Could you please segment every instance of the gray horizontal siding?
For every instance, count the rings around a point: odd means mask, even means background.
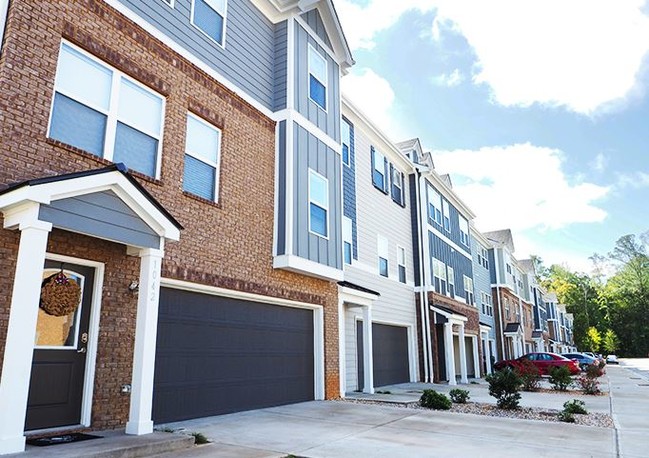
[[[55,201],[48,205],[40,205],[39,219],[52,223],[56,227],[130,245],[153,248],[158,248],[160,243],[160,237],[112,191],[104,191]]]
[[[287,21],[282,21],[275,26],[275,61],[274,65],[275,81],[274,106],[274,110],[277,111],[287,108],[287,32],[288,30]]]
[[[313,9],[305,13],[301,16],[306,22],[315,34],[332,50],[332,45],[328,35],[321,17],[317,9]]]
[[[340,115],[339,69],[337,64],[305,29],[296,23],[295,44],[296,48],[295,77],[295,101],[297,111],[337,141],[340,141]],[[322,110],[309,96],[308,46],[310,43],[327,61],[328,74],[327,97],[327,111]]]
[[[294,123],[293,131],[294,139],[294,186],[296,190],[294,201],[294,238],[293,243],[294,253],[300,257],[342,270],[342,225],[341,172],[340,155],[296,123]],[[308,169],[310,168],[327,178],[329,182],[329,207],[328,218],[329,238],[325,239],[309,232]]]
[[[483,292],[492,296],[490,271],[480,264],[478,262],[478,255],[481,251],[482,245],[473,237],[471,237],[473,266],[473,274],[475,302],[478,307],[480,315],[480,320],[482,323],[489,324],[492,328],[491,333],[491,337],[495,337],[494,320],[493,316],[488,316],[482,313],[481,300],[481,293]],[[490,268],[492,265],[490,262]]]
[[[161,1],[147,0],[118,0],[123,4],[160,30],[166,35],[238,86],[264,106],[272,110],[274,105],[275,77],[275,26],[248,0],[228,0],[225,30],[225,48],[221,47],[191,23],[191,0],[176,0],[173,9]]]

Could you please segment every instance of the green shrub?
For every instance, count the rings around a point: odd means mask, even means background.
[[[527,391],[538,391],[540,387],[541,374],[539,369],[530,360],[525,359],[515,365],[514,369],[518,374],[522,381],[522,390]]]
[[[599,382],[598,378],[603,374],[602,368],[601,370],[598,365],[590,365],[587,369],[585,374],[583,374],[575,380],[578,386],[585,394],[592,395],[596,395],[600,393]]]
[[[561,411],[558,415],[558,419],[562,422],[571,423],[575,423],[575,418],[573,413],[563,410],[565,411]]]
[[[198,432],[194,432],[190,434],[194,437],[195,443],[195,445],[200,445],[205,444],[210,442],[208,438],[202,433]]]
[[[452,402],[462,404],[466,403],[470,398],[470,394],[468,390],[466,390],[455,388],[456,389],[452,389],[449,393],[450,399],[451,397]]]
[[[593,378],[597,378],[603,375],[604,371],[603,366],[598,365],[600,364],[594,363],[596,364],[588,365],[586,370],[585,373],[588,377]]]
[[[521,395],[519,391],[523,382],[515,370],[505,369],[486,376],[486,380],[489,384],[489,394],[496,398],[498,407],[502,409],[518,409]]]
[[[559,366],[550,370],[550,376],[549,381],[553,389],[559,391],[566,391],[569,386],[573,383],[571,376],[570,371],[567,366]]]
[[[565,402],[563,405],[563,411],[568,412],[572,414],[589,414],[585,408],[585,404],[582,400],[575,399],[574,400]]]
[[[451,400],[447,396],[442,393],[437,392],[431,389],[425,389],[421,397],[420,402],[421,406],[432,409],[439,410],[449,410],[452,405]]]

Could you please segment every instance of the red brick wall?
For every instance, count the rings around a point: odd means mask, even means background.
[[[339,386],[338,361],[337,288],[336,284],[272,268],[272,251],[274,206],[275,124],[240,98],[165,46],[149,36],[136,25],[99,0],[76,0],[45,2],[13,0],[9,11],[3,52],[0,62],[0,83],[3,93],[0,103],[0,189],[11,183],[32,178],[98,168],[107,165],[107,161],[46,138],[59,47],[62,36],[162,94],[166,97],[161,178],[157,180],[135,174],[138,179],[185,228],[180,241],[166,244],[163,276],[211,285],[319,304],[324,307],[326,393],[329,398],[338,396]],[[126,288],[133,275],[133,258],[126,257],[124,246],[55,231],[49,246],[63,254],[84,257],[107,263],[93,420],[93,426],[98,428],[123,426],[127,418],[127,399],[117,391],[130,371],[134,327],[135,303]],[[219,204],[211,203],[182,192],[182,182],[186,118],[189,109],[223,129]],[[0,229],[0,347],[3,347],[18,238],[18,233]]]

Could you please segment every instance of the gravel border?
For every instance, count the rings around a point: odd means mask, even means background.
[[[464,414],[470,414],[495,417],[520,419],[551,422],[561,422],[558,418],[559,410],[553,409],[536,408],[522,407],[516,410],[510,410],[498,409],[495,405],[484,403],[468,402],[465,404],[459,404],[453,403],[451,409],[444,412]],[[614,428],[613,418],[608,414],[594,413],[590,413],[585,415],[574,414],[576,425],[606,428]],[[344,402],[390,406],[396,408],[435,411],[432,409],[423,408],[418,401],[399,403],[374,400],[344,399],[340,402]]]

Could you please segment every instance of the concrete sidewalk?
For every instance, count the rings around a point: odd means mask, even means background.
[[[621,367],[607,367],[611,390],[611,404],[613,416],[618,432],[619,447],[622,456],[626,458],[637,457],[649,457],[649,380],[626,368],[622,365]]]

